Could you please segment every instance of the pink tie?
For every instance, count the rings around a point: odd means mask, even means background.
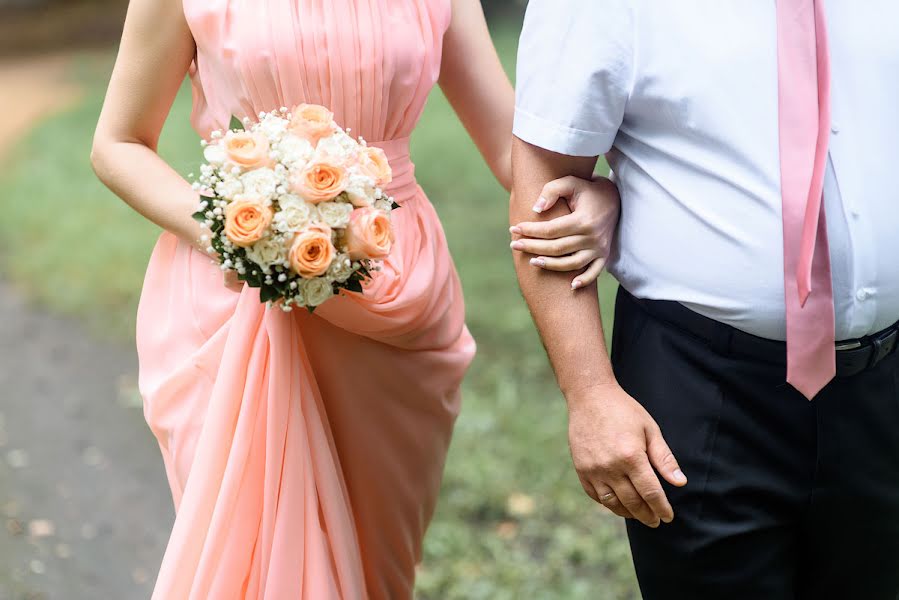
[[[835,376],[835,334],[833,295],[825,216],[822,204],[830,125],[830,68],[823,0],[777,0],[780,149],[784,251],[784,276],[787,332],[787,381],[810,400]]]

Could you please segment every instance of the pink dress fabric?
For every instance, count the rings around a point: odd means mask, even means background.
[[[403,207],[393,214],[398,244],[364,294],[332,299],[315,312],[267,310],[253,288],[234,292],[223,285],[221,271],[207,258],[167,232],[160,237],[149,264],[138,314],[137,339],[145,416],[160,445],[178,513],[152,598],[159,600],[411,598],[424,532],[434,509],[454,421],[459,409],[459,386],[476,349],[465,326],[462,293],[438,217],[415,180],[407,140],[438,77],[443,35],[450,21],[450,0],[184,0],[185,13],[199,50],[191,75],[194,86],[193,126],[203,137],[237,117],[303,102],[319,103],[333,110],[339,123],[386,150],[396,175],[389,191]]]

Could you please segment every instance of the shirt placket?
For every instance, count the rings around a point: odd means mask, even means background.
[[[866,213],[864,200],[851,183],[853,177],[841,177],[841,165],[851,169],[851,163],[842,160],[841,126],[835,118],[831,127],[831,139],[829,161],[845,216],[851,248],[850,255],[851,267],[852,301],[850,313],[845,317],[849,319],[848,329],[852,338],[861,337],[869,333],[877,315],[877,296],[874,234],[871,219],[877,216]]]

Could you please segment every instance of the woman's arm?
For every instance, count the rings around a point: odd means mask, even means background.
[[[443,59],[439,83],[447,98],[499,182],[507,191],[512,186],[511,166],[512,128],[514,108],[514,91],[493,44],[479,0],[452,0],[452,22],[444,38]]]
[[[203,228],[191,216],[198,203],[198,196],[189,183],[159,157],[156,151],[160,132],[195,52],[195,45],[183,14],[182,0],[131,0],[126,19],[120,48],[94,138],[91,159],[96,174],[109,188],[143,216],[191,244],[198,245]]]

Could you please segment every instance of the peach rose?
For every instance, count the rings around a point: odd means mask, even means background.
[[[381,148],[375,147],[364,147],[360,157],[360,165],[364,173],[374,179],[377,187],[383,187],[389,184],[392,180],[392,171],[385,153]]]
[[[225,209],[225,223],[224,230],[227,237],[235,246],[247,248],[260,240],[271,223],[273,218],[272,210],[258,202],[247,200],[231,202]]]
[[[303,278],[310,279],[320,276],[327,272],[336,254],[336,250],[331,240],[331,229],[324,225],[316,224],[297,234],[289,251],[288,258],[291,269]]]
[[[289,130],[301,138],[308,140],[314,147],[323,138],[332,134],[335,130],[334,114],[321,105],[302,104],[293,108]]]
[[[356,208],[350,216],[350,222],[346,230],[346,242],[350,257],[354,260],[365,259],[378,259],[386,257],[390,252],[395,238],[389,217],[382,211],[372,208]]]
[[[330,162],[322,162],[311,163],[304,170],[294,173],[290,178],[291,189],[305,200],[311,203],[316,204],[334,199],[346,189],[348,178],[347,170],[343,166]]]
[[[269,154],[269,144],[267,138],[261,134],[247,131],[228,134],[223,141],[223,146],[227,160],[231,163],[246,170],[250,170],[271,165],[271,160]]]

